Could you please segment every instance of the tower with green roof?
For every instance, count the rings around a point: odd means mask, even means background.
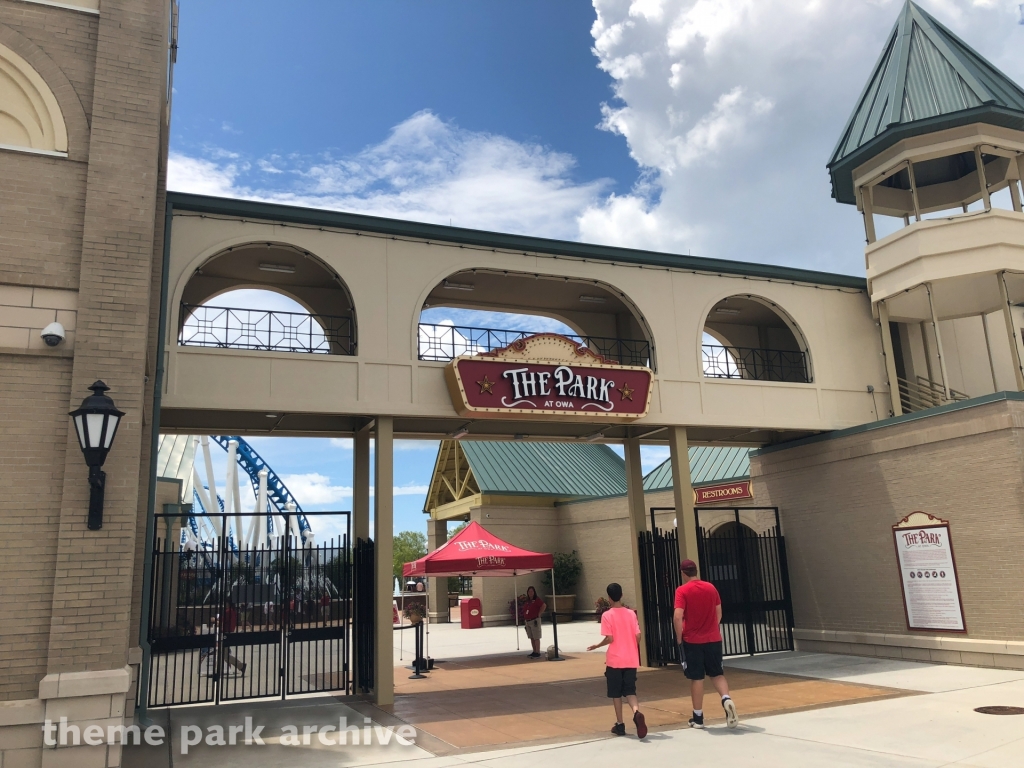
[[[828,165],[835,200],[856,206],[863,215],[866,238],[865,260],[872,311],[879,322],[894,415],[948,402],[960,396],[950,388],[947,356],[940,322],[968,318],[984,332],[986,349],[975,364],[982,365],[987,350],[994,391],[1005,387],[998,381],[996,359],[1006,356],[996,345],[1009,345],[1015,389],[1024,390],[1020,330],[1024,315],[1016,305],[1024,300],[1024,216],[1020,180],[1024,174],[1024,90],[930,14],[907,0],[840,136]],[[969,352],[959,345],[956,356],[962,367]],[[877,217],[895,217],[888,224],[876,231]]]

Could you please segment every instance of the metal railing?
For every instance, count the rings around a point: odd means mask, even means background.
[[[704,377],[718,378],[807,383],[811,381],[806,354],[800,351],[747,348],[719,345],[703,344],[702,349],[702,364]]]
[[[969,395],[950,388],[949,393],[949,398],[946,397],[944,388],[940,383],[932,381],[925,377],[917,376],[915,381],[911,381],[901,378],[897,378],[898,386],[902,408],[905,413],[915,412],[957,401],[969,399]]]
[[[535,335],[541,331],[520,331],[420,323],[418,334],[418,356],[420,360],[435,361],[449,361],[461,355],[471,355],[503,348],[521,339]],[[624,365],[650,366],[650,343],[643,340],[561,334],[574,341],[586,346],[599,355]]]
[[[181,304],[182,325],[179,335],[179,345],[237,349],[296,352],[321,354],[356,355],[356,346],[353,316],[335,316],[267,310],[257,310]]]

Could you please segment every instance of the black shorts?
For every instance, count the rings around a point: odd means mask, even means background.
[[[607,683],[607,694],[608,698],[622,698],[636,695],[637,668],[618,668],[606,667],[605,675]]]
[[[685,653],[686,667],[684,674],[689,680],[703,680],[705,676],[714,677],[724,675],[722,642],[718,641],[709,643],[691,644],[684,641],[683,645]]]

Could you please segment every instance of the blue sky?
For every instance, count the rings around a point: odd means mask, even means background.
[[[863,274],[863,228],[855,210],[832,202],[825,164],[904,0],[518,0],[511,2],[381,0],[275,1],[182,0],[174,86],[169,187],[176,190],[289,203],[500,231]],[[1024,82],[1024,12],[1019,0],[919,0],[921,5],[1018,82]],[[278,473],[291,478],[308,508],[346,506],[344,489],[351,485],[351,451],[342,444],[311,440],[261,439],[255,443]],[[434,455],[432,447],[401,447],[396,453],[396,526],[422,529],[420,510]],[[454,311],[431,311],[431,319],[494,326]],[[532,327],[539,322],[505,318],[506,327]],[[648,469],[665,455],[654,451],[644,457]]]

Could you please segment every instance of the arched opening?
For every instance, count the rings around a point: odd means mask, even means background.
[[[702,340],[702,369],[704,377],[715,378],[808,383],[812,380],[807,348],[795,323],[775,304],[759,297],[745,295],[725,298],[713,306],[705,322]]]
[[[356,319],[352,299],[347,287],[336,273],[312,254],[291,246],[272,243],[252,243],[230,248],[205,262],[190,278],[183,292],[179,320],[179,345],[200,346],[256,350],[355,355],[357,350]]]
[[[0,146],[49,152],[66,153],[68,149],[68,141],[66,125],[56,98],[44,80],[28,62],[6,46],[0,44]]]
[[[568,336],[607,358],[626,365],[655,366],[654,349],[646,322],[627,296],[613,287],[599,281],[481,269],[457,272],[439,283],[429,294],[422,307],[418,331],[418,353],[421,360],[446,361],[463,354],[473,354],[503,347],[534,333],[553,332]]]

